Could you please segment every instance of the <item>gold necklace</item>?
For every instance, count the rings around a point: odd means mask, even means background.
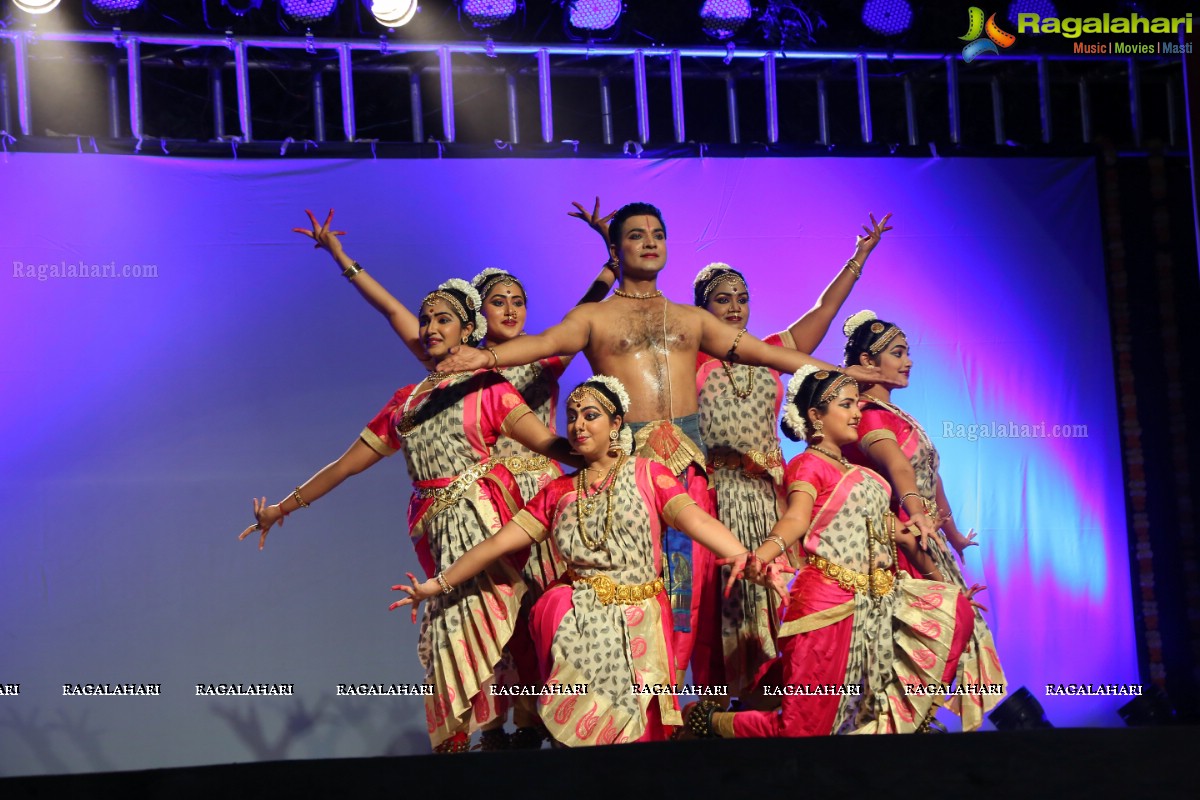
[[[845,457],[839,454],[835,455],[822,447],[814,443],[814,444],[809,445],[809,449],[815,450],[817,452],[821,453],[829,458],[841,463],[844,468],[850,469],[852,465]]]
[[[748,365],[749,373],[749,377],[746,385],[744,389],[738,387],[731,364],[724,360],[721,361],[733,392],[736,397],[740,399],[747,399],[751,394],[753,390],[755,373],[755,368]]]
[[[625,298],[638,300],[653,299],[662,296],[662,291],[657,289],[651,292],[645,292],[641,293],[629,292],[619,288],[613,290],[614,295]]]
[[[414,389],[405,402],[400,420],[396,427],[396,431],[401,437],[405,437],[417,427],[416,416],[418,409],[409,407],[418,396],[418,392]],[[470,371],[459,371],[443,372],[435,371],[428,374],[421,383],[430,382],[431,386],[430,391],[420,396],[424,398],[436,390],[437,386],[442,380],[455,375],[462,374]]]
[[[623,452],[601,484],[607,483],[606,488],[591,498],[587,498],[586,468],[577,473],[577,497],[576,501],[580,536],[585,546],[594,551],[602,549],[611,534],[613,514],[613,494],[616,482],[616,475],[628,457]],[[594,540],[589,537],[585,529],[585,521],[596,510],[601,492],[605,496],[606,504],[605,524],[602,534]]]

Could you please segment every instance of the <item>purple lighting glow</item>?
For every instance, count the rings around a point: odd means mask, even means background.
[[[705,34],[720,41],[730,38],[749,20],[752,14],[752,8],[749,0],[705,0],[699,12]]]
[[[1055,4],[1049,0],[1013,0],[1009,6],[1007,18],[1014,26],[1018,24],[1019,14],[1036,14],[1041,18],[1058,16]],[[1031,35],[1040,35],[1036,33]]]
[[[337,6],[337,0],[281,0],[281,7],[285,14],[301,23],[311,23],[320,21],[332,15]]]
[[[864,4],[862,14],[862,21],[870,30],[885,36],[897,35],[906,31],[910,26],[912,19],[912,8],[906,0],[868,0]]]
[[[583,30],[606,30],[614,26],[622,13],[622,0],[574,0],[569,6],[569,22],[571,26]]]
[[[143,0],[91,0],[91,6],[98,11],[111,16],[115,16],[125,14],[136,10],[143,5]]]
[[[476,29],[486,29],[502,23],[515,13],[518,5],[516,0],[464,0],[461,4],[461,10],[470,20]]]

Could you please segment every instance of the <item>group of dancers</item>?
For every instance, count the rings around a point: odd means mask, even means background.
[[[693,305],[671,303],[656,286],[668,256],[663,214],[649,203],[632,203],[605,217],[595,209],[571,212],[603,237],[609,259],[578,305],[548,331],[525,335],[527,287],[511,272],[488,268],[470,280],[449,279],[425,296],[415,315],[345,253],[331,217],[297,230],[330,254],[344,275],[431,372],[396,392],[345,453],[275,504],[254,500],[255,521],[239,538],[257,533],[261,550],[272,526],[390,454],[403,452],[413,484],[407,527],[426,579],[393,587],[404,595],[392,608],[425,604],[417,653],[434,693],[424,701],[427,729],[435,752],[464,752],[477,730],[481,749],[595,745],[690,736],[757,737],[925,731],[944,702],[974,731],[1003,694],[1004,677],[992,638],[959,562],[975,536],[958,530],[939,475],[938,453],[917,420],[892,402],[892,392],[907,386],[912,362],[902,328],[863,310],[847,319],[844,368],[811,357],[854,287],[891,218],[872,219],[814,306],[786,330],[760,339],[749,334],[750,294],[745,275],[725,263],[710,264],[695,277]],[[583,353],[596,374],[567,395],[565,438],[554,431],[561,376],[573,355]],[[694,685],[726,687],[728,695],[679,708],[675,695],[636,688],[682,684],[689,665]],[[785,465],[776,431],[809,447]],[[539,695],[496,689],[514,686],[546,687]],[[514,732],[504,731],[511,701]],[[586,693],[551,689],[586,686]]]

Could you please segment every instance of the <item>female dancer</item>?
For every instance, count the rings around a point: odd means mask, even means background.
[[[398,336],[429,370],[435,363],[420,343],[417,318],[396,298],[343,250],[340,238],[346,232],[330,229],[333,210],[321,224],[310,210],[306,210],[312,227],[292,229],[314,240],[316,248],[325,249],[362,297],[386,318]],[[523,335],[527,314],[527,294],[520,280],[507,271],[487,267],[470,281],[482,299],[482,314],[488,326],[481,345],[489,348]],[[502,368],[498,371],[519,392],[538,419],[553,431],[556,425],[559,378],[572,358],[555,356],[530,364]],[[492,447],[492,460],[502,462],[515,477],[522,501],[527,501],[562,471],[555,462],[530,450],[511,438],[504,435]],[[550,546],[538,546],[532,550],[523,571],[535,598],[561,572],[561,564]],[[616,276],[612,266],[606,263],[580,303],[603,300]],[[599,198],[595,211],[589,215],[579,203],[574,204],[578,211],[570,214],[585,220],[592,228],[605,227],[606,218],[599,217]]]
[[[776,428],[784,390],[779,373],[768,368],[734,364],[700,352],[696,372],[701,432],[706,447],[709,481],[714,491],[718,518],[736,534],[745,547],[755,547],[779,519],[784,474],[782,456]],[[701,610],[693,667],[697,683],[727,684],[732,695],[744,698],[775,656],[778,624],[770,590],[745,581],[737,584],[723,600],[710,591],[703,596],[713,604]],[[816,304],[786,330],[763,338],[766,343],[812,353],[818,347],[884,232],[891,230],[889,213],[877,222],[871,214],[871,226],[862,226],[867,234],[858,236],[854,253],[819,297]],[[735,329],[747,329],[751,310],[748,285],[742,273],[723,263],[710,264],[698,273],[693,284],[695,305],[704,308]]]
[[[490,449],[503,434],[550,458],[575,461],[568,443],[539,421],[512,386],[492,370],[466,373],[432,373],[419,383],[400,389],[338,460],[322,469],[278,504],[268,505],[265,498],[254,501],[256,523],[241,534],[241,540],[258,530],[260,550],[271,527],[287,514],[318,499],[345,480],[399,450],[404,451],[414,490],[409,506],[409,532],[422,567],[432,576],[507,522],[518,503],[517,486],[505,466],[490,459]],[[472,730],[500,726],[507,706],[488,693],[506,645],[520,646],[524,629],[517,620],[526,585],[514,565],[500,560],[462,586],[456,595],[428,605],[419,643],[419,655],[426,670],[426,683],[435,687],[436,696],[425,698],[427,726],[435,751],[465,751]],[[425,356],[443,358],[451,346],[476,344],[486,331],[478,294],[466,281],[450,280],[425,297],[420,307],[419,332]]]
[[[502,529],[429,581],[393,587],[410,595],[392,606],[413,605],[414,622],[418,602],[456,596],[464,582],[509,555],[552,536],[569,567],[562,581],[549,589],[535,607],[531,626],[548,687],[587,684],[586,695],[543,695],[540,715],[556,741],[571,746],[665,739],[665,727],[681,721],[673,695],[654,693],[653,687],[673,683],[670,612],[662,578],[661,532],[672,525],[728,560],[734,569],[730,581],[740,576],[749,554],[725,527],[701,510],[665,466],[631,455],[633,434],[623,422],[630,401],[621,383],[607,376],[594,376],[575,389],[566,401],[570,441],[585,463],[580,472],[554,480]]]
[[[906,336],[896,325],[878,319],[873,312],[864,310],[850,317],[843,328],[847,339],[845,357],[848,364],[870,364],[880,367],[880,382],[864,385],[860,404],[862,413],[857,447],[846,447],[846,457],[878,468],[887,478],[893,489],[893,510],[904,520],[909,520],[936,544],[924,546],[933,560],[929,568],[914,565],[924,576],[953,583],[965,591],[969,589],[960,567],[934,532],[939,529],[961,556],[966,547],[976,545],[973,531],[964,537],[955,525],[939,473],[940,458],[928,435],[913,417],[891,402],[891,391],[908,386],[912,362]],[[974,614],[973,635],[962,658],[968,684],[1003,685],[1005,680],[992,636],[980,612]],[[968,695],[968,702],[956,695],[949,706],[962,717],[964,730],[974,730],[981,724],[983,715],[1002,700],[1002,695],[984,693]],[[915,547],[900,554],[912,560]],[[976,584],[969,587],[971,593],[987,588]]]
[[[879,474],[844,459],[837,448],[856,442],[859,419],[857,383],[841,372],[805,367],[789,381],[782,427],[789,439],[808,441],[808,449],[787,465],[788,501],[786,512],[754,554],[757,560],[775,559],[798,543],[807,558],[793,582],[779,632],[783,678],[781,710],[724,713],[709,700],[688,708],[686,723],[693,733],[729,737],[807,736],[852,733],[912,732],[921,728],[937,709],[938,691],[922,692],[927,685],[939,688],[961,674],[958,656],[971,629],[970,594],[953,585],[911,579],[906,571],[896,572],[896,543],[914,539],[889,512],[889,487]],[[907,694],[906,685],[918,688],[918,693]]]

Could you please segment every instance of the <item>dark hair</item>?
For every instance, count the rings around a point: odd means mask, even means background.
[[[630,217],[642,215],[648,215],[657,218],[662,225],[664,238],[666,234],[666,228],[661,211],[654,205],[643,202],[634,202],[621,207],[614,215],[609,225],[609,242],[618,245],[623,234],[623,226]]]
[[[505,282],[509,281],[514,282],[521,288],[522,294],[525,294],[524,286],[516,276],[506,270],[501,270],[479,278],[480,279],[472,284],[479,294],[482,302],[486,299],[492,286],[499,282]]]
[[[623,419],[627,410],[623,408],[620,400],[615,393],[610,390],[606,385],[598,381],[585,381],[577,386],[576,389],[587,387],[589,389],[597,392],[611,402],[616,411],[612,416],[621,416]]]
[[[792,402],[807,426],[809,422],[808,411],[815,408],[823,414],[827,411],[829,403],[834,397],[828,397],[824,401],[818,402],[824,393],[836,383],[849,377],[840,370],[820,370],[807,376],[801,383]],[[783,415],[781,419],[781,429],[791,441],[803,441],[804,437],[789,424],[787,416]],[[852,379],[848,379],[854,385],[858,385]]]
[[[710,288],[719,281],[732,277],[739,279],[748,288],[748,283],[742,273],[732,268],[716,268],[707,281],[694,283],[694,304],[699,307],[707,306],[707,295],[711,292]]]
[[[898,335],[904,335],[896,324],[883,320],[877,319],[867,321],[858,326],[848,338],[845,347],[844,354],[845,364],[850,366],[859,364],[859,357],[863,352],[872,357],[871,349],[885,336],[892,340]],[[894,327],[899,333],[892,332]]]

